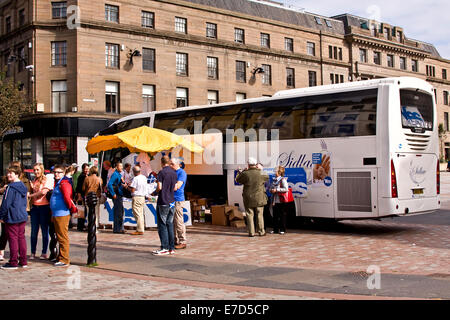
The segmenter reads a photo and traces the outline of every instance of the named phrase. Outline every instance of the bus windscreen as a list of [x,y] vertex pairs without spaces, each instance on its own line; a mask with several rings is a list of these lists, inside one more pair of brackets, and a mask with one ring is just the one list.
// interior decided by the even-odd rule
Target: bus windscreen
[[401,113],[402,117],[402,124],[403,128],[409,128],[413,130],[413,131],[417,129],[422,130],[433,130],[433,98],[430,94],[408,90],[400,90]]

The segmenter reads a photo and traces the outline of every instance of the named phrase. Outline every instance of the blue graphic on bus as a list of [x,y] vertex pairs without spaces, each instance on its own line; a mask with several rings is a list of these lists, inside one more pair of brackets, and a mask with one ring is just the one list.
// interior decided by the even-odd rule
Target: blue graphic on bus
[[[288,184],[291,189],[292,187],[292,192],[294,197],[300,197],[306,195],[307,189],[307,176],[306,171],[302,168],[286,168],[285,171],[285,175],[284,175],[287,179]],[[269,176],[270,183],[274,181],[275,177],[275,173],[273,168],[264,169]],[[270,193],[267,194],[270,195]]]
[[324,178],[324,185],[328,187],[330,187],[332,184],[332,178],[328,176]]
[[315,164],[321,164],[322,162],[322,153],[312,153],[312,163]]
[[402,106],[401,111],[402,117],[402,121],[403,125],[407,126],[420,127],[425,127],[426,123],[419,111],[416,107],[410,107]]

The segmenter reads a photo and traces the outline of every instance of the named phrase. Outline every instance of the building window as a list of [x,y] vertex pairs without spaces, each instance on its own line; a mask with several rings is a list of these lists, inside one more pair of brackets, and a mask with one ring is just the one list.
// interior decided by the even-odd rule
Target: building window
[[343,58],[343,53],[342,48],[339,48],[335,46],[329,46],[329,57],[330,59],[341,60],[342,62]]
[[360,57],[360,62],[367,63],[367,50],[365,49],[359,49]]
[[184,53],[176,53],[176,74],[179,76],[188,76],[188,54]]
[[400,57],[400,69],[405,70],[407,69],[407,65],[405,64],[407,64],[406,59],[405,57]]
[[427,76],[431,77],[435,77],[435,68],[436,67],[427,65],[426,68],[427,69],[426,72]]
[[176,88],[176,100],[177,108],[188,106],[188,89],[186,88]]
[[438,103],[437,96],[437,89],[433,89],[434,93],[435,101],[436,105]]
[[442,77],[445,81],[447,78],[447,70],[446,69],[442,69]]
[[243,61],[236,61],[236,81],[241,82],[246,82],[246,63]]
[[52,81],[52,112],[58,113],[63,112],[67,112],[67,83],[64,79],[64,81]]
[[243,29],[235,28],[235,42],[238,43],[244,44],[245,42],[245,31]]
[[262,75],[262,83],[266,85],[270,85],[272,84],[271,73],[271,66],[263,63],[262,68],[264,72]]
[[325,18],[325,22],[327,26],[327,27],[332,28],[332,25],[330,20],[326,19]]
[[119,83],[117,82],[106,82],[105,89],[106,109],[106,113],[113,113],[118,114],[120,113],[120,109],[119,102],[120,102],[119,95]]
[[401,31],[397,31],[397,41],[401,43],[402,43],[403,39],[403,33]]
[[18,62],[18,72],[22,72],[25,68],[25,48],[22,46],[18,48],[17,51],[19,57]]
[[286,68],[286,81],[287,87],[291,88],[295,88],[295,69],[293,68]]
[[449,105],[449,92],[447,91],[443,91],[443,104],[445,105]]
[[177,32],[187,34],[187,18],[175,17],[175,32]]
[[219,102],[218,98],[219,92],[214,90],[208,90],[208,105],[218,104],[217,103]]
[[315,16],[314,18],[316,22],[318,25],[322,25],[322,22],[320,18]]
[[142,58],[143,66],[143,70],[148,71],[155,72],[155,49],[145,48],[143,48]]
[[5,22],[5,29],[6,33],[12,32],[11,31],[11,17],[9,16],[10,17],[6,17]]
[[383,32],[384,36],[385,39],[389,39],[389,35],[390,31],[389,28],[383,28]]
[[331,84],[335,84],[344,83],[344,75],[334,74],[330,74],[330,80]]
[[418,60],[412,60],[412,71],[414,72],[418,72]]
[[18,14],[19,20],[19,27],[23,26],[25,23],[25,9],[21,9]]
[[270,48],[270,35],[265,33],[261,33],[260,35],[261,39],[260,38],[261,46],[266,48]]
[[208,75],[208,79],[212,79],[217,80],[218,78],[218,58],[214,57],[207,57],[207,63]]
[[53,42],[51,43],[52,47],[52,66],[65,66],[67,63],[67,45],[66,41],[59,41],[57,42]]
[[143,112],[148,112],[155,111],[155,89],[154,85],[143,85],[142,91],[143,107]]
[[120,7],[116,6],[105,4],[105,20],[109,22],[113,22],[118,23],[119,21],[119,8]]
[[315,43],[311,42],[307,42],[307,54],[313,56],[315,56]]
[[207,22],[206,25],[206,37],[209,38],[217,39],[217,24]]
[[105,48],[105,53],[106,59],[105,63],[106,67],[113,68],[119,68],[119,46],[118,44],[114,44],[106,43]]
[[394,56],[392,55],[387,55],[387,66],[393,68],[394,66]]
[[152,12],[142,11],[141,16],[141,26],[147,28],[154,28],[154,13]]
[[292,38],[285,38],[285,50],[291,52],[295,51],[294,50],[294,43]]
[[449,131],[449,116],[448,112],[444,112],[444,129],[445,131]]
[[53,19],[66,18],[67,16],[67,2],[65,1],[61,2],[52,2],[52,17]]
[[236,101],[238,102],[246,99],[246,93],[241,93],[237,92],[236,95]]
[[374,64],[379,65],[381,65],[381,53],[379,52],[374,52]]
[[309,87],[312,87],[317,85],[317,73],[314,71],[308,71]]

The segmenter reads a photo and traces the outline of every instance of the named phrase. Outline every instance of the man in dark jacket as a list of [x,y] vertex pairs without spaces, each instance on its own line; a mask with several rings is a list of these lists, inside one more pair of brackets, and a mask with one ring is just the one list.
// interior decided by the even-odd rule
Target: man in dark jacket
[[123,193],[123,188],[124,182],[122,177],[123,165],[120,161],[116,165],[116,170],[112,175],[107,185],[107,188],[111,195],[113,199],[113,206],[114,216],[113,229],[113,233],[126,233],[124,229],[124,224]]
[[13,166],[8,168],[7,178],[9,183],[5,193],[3,201],[0,210],[0,222],[5,223],[6,233],[10,248],[10,258],[9,262],[2,266],[1,269],[9,270],[18,268],[18,262],[21,267],[27,267],[27,249],[25,235],[25,226],[28,218],[28,214],[26,210],[28,201],[27,196],[28,190],[24,183],[20,181],[21,169],[17,166]]
[[258,166],[256,159],[250,157],[248,160],[248,169],[244,170],[240,170],[236,178],[237,183],[244,185],[243,192],[243,200],[245,208],[247,221],[247,226],[250,238],[255,235],[254,217],[256,214],[256,232],[261,236],[265,235],[263,212],[264,212],[264,207],[267,203],[267,196],[265,190],[265,183],[270,178]]

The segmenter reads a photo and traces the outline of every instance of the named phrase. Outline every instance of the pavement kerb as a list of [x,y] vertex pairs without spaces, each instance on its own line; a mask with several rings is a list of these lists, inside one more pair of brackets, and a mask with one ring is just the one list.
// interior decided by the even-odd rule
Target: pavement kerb
[[90,272],[95,273],[139,280],[149,280],[158,282],[176,284],[180,285],[200,287],[210,289],[220,289],[234,291],[247,291],[267,294],[293,296],[306,297],[319,299],[340,300],[433,300],[431,299],[426,299],[406,297],[396,297],[378,296],[374,295],[370,296],[364,295],[340,294],[336,293],[324,293],[303,291],[265,288],[233,285],[215,283],[196,281],[150,276],[136,273],[126,272],[97,267],[92,268],[81,265],[78,265],[83,272]]

